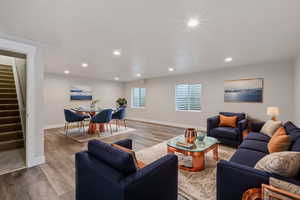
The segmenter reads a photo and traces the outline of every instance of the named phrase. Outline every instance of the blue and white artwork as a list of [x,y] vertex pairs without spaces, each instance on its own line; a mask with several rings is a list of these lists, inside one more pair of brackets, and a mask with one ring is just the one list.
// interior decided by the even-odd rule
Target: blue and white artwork
[[224,88],[224,101],[227,102],[245,102],[262,103],[263,101],[263,80],[262,78],[259,78],[255,79],[245,79],[235,80],[225,81]]
[[71,86],[70,91],[70,99],[73,100],[92,100],[92,91],[91,87],[87,86]]

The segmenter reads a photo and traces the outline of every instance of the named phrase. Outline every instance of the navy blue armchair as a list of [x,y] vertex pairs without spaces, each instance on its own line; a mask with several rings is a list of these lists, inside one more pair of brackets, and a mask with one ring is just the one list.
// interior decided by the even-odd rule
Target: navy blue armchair
[[245,113],[241,113],[223,112],[218,113],[221,115],[230,116],[236,116],[238,117],[237,124],[237,128],[227,127],[220,127],[219,124],[219,115],[214,117],[208,118],[207,121],[207,135],[216,138],[223,144],[236,147],[240,145],[243,139],[243,131],[246,130],[248,122],[247,121]]
[[[178,160],[176,155],[169,154],[154,162],[140,169],[136,169],[133,158],[131,154],[120,150],[110,145],[97,140],[93,140],[88,143],[88,150],[76,154],[75,162],[76,172],[76,200],[97,200],[95,199],[111,200],[177,200],[178,180]],[[117,142],[117,144],[130,149],[132,148],[132,141],[128,139]]]
[[125,115],[125,111],[126,107],[122,107],[124,106],[120,107],[117,111],[112,114],[112,119],[115,120],[116,124],[116,128],[118,131],[118,128],[120,124],[120,123],[118,122],[123,121],[125,129],[126,129]]
[[112,114],[113,110],[111,109],[103,109],[103,110],[93,117],[92,116],[91,123],[96,124],[102,124],[106,125],[109,124],[110,128],[110,133],[112,133],[112,130],[110,122],[112,119]]

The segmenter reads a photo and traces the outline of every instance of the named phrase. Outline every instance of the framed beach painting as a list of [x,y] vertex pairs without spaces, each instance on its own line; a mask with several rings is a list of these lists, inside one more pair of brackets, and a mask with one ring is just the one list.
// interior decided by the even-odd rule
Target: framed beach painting
[[92,100],[92,88],[89,86],[81,86],[75,85],[77,86],[73,85],[75,86],[71,86],[70,91],[70,100]]
[[225,81],[224,86],[224,101],[227,102],[243,102],[262,103],[263,101],[263,83],[264,79],[262,78],[256,78],[254,79],[249,79],[229,80]]

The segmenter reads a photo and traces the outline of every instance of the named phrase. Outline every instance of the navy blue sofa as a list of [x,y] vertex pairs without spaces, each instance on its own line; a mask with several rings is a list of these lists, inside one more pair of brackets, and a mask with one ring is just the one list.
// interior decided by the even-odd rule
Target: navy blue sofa
[[[256,123],[252,124],[251,131],[247,137],[244,140],[238,149],[229,161],[222,160],[218,163],[217,168],[217,200],[240,200],[243,194],[247,189],[254,188],[260,188],[263,183],[268,183],[269,177],[273,177],[293,183],[300,186],[300,172],[296,178],[291,178],[283,177],[277,174],[265,172],[260,170],[254,169],[255,164],[263,157],[268,154],[269,154],[267,146],[270,137],[266,135],[259,132],[264,124],[264,122],[260,123]],[[289,150],[300,152],[300,129],[291,122],[284,123],[284,127],[287,133],[292,139],[292,143]]]
[[222,112],[221,112],[218,114],[228,116],[236,116],[238,117],[237,124],[237,128],[227,127],[219,127],[220,118],[219,115],[212,117],[207,119],[207,135],[216,138],[223,144],[236,147],[240,145],[243,139],[243,132],[247,127],[248,122],[247,121],[245,113]]
[[[141,169],[136,170],[132,155],[116,148],[109,144],[104,143],[97,140],[93,140],[88,143],[88,150],[76,154],[75,162],[76,170],[76,200],[159,200],[177,200],[178,180],[178,160],[176,155],[169,154]],[[130,149],[132,148],[132,141],[128,139],[115,143]]]

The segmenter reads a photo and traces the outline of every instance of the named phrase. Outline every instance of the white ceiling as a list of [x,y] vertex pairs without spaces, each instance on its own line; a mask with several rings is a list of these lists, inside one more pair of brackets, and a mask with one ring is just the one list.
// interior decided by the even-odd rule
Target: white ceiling
[[[160,0],[88,0],[0,0],[0,31],[10,35],[35,41],[42,44],[46,71],[56,73],[62,73],[66,69],[70,70],[70,75],[84,76],[112,80],[116,77],[120,77],[120,81],[127,81],[137,79],[136,74],[141,73],[141,78],[146,78],[221,68],[290,58],[296,55],[300,47],[300,0]],[[185,24],[190,17],[198,17],[202,24],[195,30],[188,29]],[[112,55],[113,49],[121,49],[122,54],[119,58]],[[233,57],[234,61],[226,65],[223,60],[228,56]],[[89,63],[89,67],[85,69],[80,66],[83,61]],[[169,67],[175,68],[175,72],[168,72]]]

